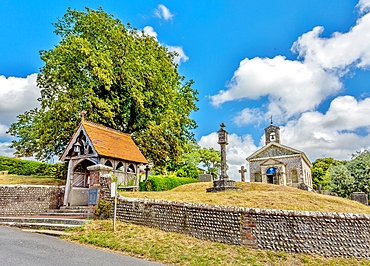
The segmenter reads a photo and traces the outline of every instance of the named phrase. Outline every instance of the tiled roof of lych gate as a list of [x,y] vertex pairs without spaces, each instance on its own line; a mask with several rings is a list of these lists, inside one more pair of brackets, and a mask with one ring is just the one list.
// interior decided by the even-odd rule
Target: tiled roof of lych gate
[[119,131],[109,128],[87,121],[83,121],[82,124],[96,151],[99,155],[109,157],[115,158],[122,159],[129,161],[141,163],[148,163],[148,162],[134,142],[129,134],[123,133]]

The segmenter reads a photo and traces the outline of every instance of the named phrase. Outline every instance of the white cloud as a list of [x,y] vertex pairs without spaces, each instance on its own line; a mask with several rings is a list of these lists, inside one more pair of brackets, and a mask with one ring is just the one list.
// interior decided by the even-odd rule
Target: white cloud
[[6,131],[10,128],[7,127],[9,126],[3,125],[0,124],[0,140],[3,141],[9,141],[13,139],[13,137],[7,134],[6,135]]
[[[317,66],[313,66],[297,61],[288,60],[282,56],[277,56],[274,58],[261,58],[245,59],[241,62],[239,67],[235,72],[233,77],[226,91],[220,91],[218,94],[211,97],[212,104],[216,106],[228,101],[244,99],[257,99],[267,95],[269,100],[267,117],[271,114],[283,116],[287,118],[308,110],[314,110],[323,100],[339,91],[342,87],[338,77],[325,71]],[[251,115],[250,111],[244,111],[247,116]],[[239,113],[238,119],[241,118]]]
[[239,126],[250,124],[259,124],[259,122],[264,120],[265,114],[261,112],[261,110],[257,108],[246,108],[241,111],[237,113],[233,120],[234,123]]
[[186,62],[189,58],[185,53],[183,50],[183,48],[179,46],[175,46],[165,45],[166,48],[171,52],[176,52],[177,55],[175,56],[174,61],[176,64],[180,64],[182,62]]
[[[249,167],[245,158],[257,150],[257,147],[255,146],[251,135],[239,136],[235,134],[229,134],[229,143],[226,147],[226,153],[227,163],[229,167],[227,171],[229,178],[233,180],[239,181],[241,180],[239,170],[243,166],[247,168]],[[198,143],[202,147],[209,148],[213,148],[216,150],[220,150],[220,146],[217,142],[218,137],[216,132],[213,132],[208,135],[202,136]],[[249,180],[249,174],[248,171],[245,175],[247,180]]]
[[370,7],[370,0],[360,0],[358,4],[357,3],[356,7],[359,8],[361,14],[362,13],[369,11]]
[[[165,44],[160,44],[165,47],[171,52],[176,52],[177,55],[174,58],[174,62],[177,64],[181,64],[182,62],[186,62],[189,58],[185,53],[183,50],[184,49],[180,46],[173,46]],[[153,27],[149,26],[145,26],[147,27],[144,27],[143,31],[145,35],[151,36],[155,38],[155,40],[159,42],[157,38],[157,34]]]
[[[297,120],[288,122],[282,129],[282,140],[283,144],[302,150],[308,155],[311,160],[322,157],[332,157],[338,159],[349,159],[351,154],[358,150],[370,147],[370,121],[368,118],[370,111],[370,98],[359,101],[351,96],[342,96],[333,100],[328,110],[325,114],[316,111],[303,113],[301,117]],[[365,131],[361,134],[358,133],[358,130]]]
[[26,111],[40,106],[37,100],[40,96],[40,91],[36,84],[36,80],[37,74],[32,74],[25,78],[13,77],[7,77],[0,75],[0,117],[0,125],[8,125],[16,120],[16,116]]
[[157,41],[157,34],[154,29],[154,28],[150,26],[145,26],[147,27],[144,27],[143,31],[145,35],[151,36],[155,38]]
[[343,75],[349,66],[358,67],[367,67],[370,63],[370,14],[366,14],[358,20],[355,26],[351,28],[349,32],[343,33],[336,32],[329,38],[321,38],[320,34],[324,31],[324,27],[316,27],[311,31],[302,35],[292,46],[292,51],[296,52],[307,63],[317,65],[324,69],[335,70],[339,70],[338,75]]
[[159,4],[157,8],[154,11],[155,16],[161,19],[163,18],[165,20],[171,20],[174,15],[173,15],[167,7],[162,4]]
[[13,157],[13,153],[16,151],[14,149],[10,149],[9,146],[12,144],[8,142],[0,142],[0,156],[11,157]]
[[32,74],[25,78],[15,77],[7,77],[0,75],[0,123],[0,155],[5,156],[12,157],[14,150],[8,147],[11,145],[10,140],[15,139],[6,133],[11,123],[15,122],[17,115],[24,113],[24,112],[39,106],[39,102],[37,100],[40,96],[40,91],[36,84],[36,80],[37,74]]

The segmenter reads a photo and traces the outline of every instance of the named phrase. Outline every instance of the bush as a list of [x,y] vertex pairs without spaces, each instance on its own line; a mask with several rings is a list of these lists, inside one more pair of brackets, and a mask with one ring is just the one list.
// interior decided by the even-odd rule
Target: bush
[[61,179],[65,179],[67,174],[67,164],[65,163],[49,164],[51,163],[39,162],[35,161],[25,160],[0,156],[0,171],[7,171],[11,174],[19,175],[38,176],[47,176],[56,178]]
[[95,208],[95,212],[96,216],[98,216],[99,219],[108,219],[110,216],[111,215],[112,203],[106,200],[99,200],[98,203]]
[[159,176],[151,176],[145,181],[144,182],[140,182],[139,187],[140,185],[140,191],[163,191],[170,190],[176,187],[186,184],[191,183],[198,182],[197,179],[191,178],[181,178],[174,176],[163,176],[157,175]]

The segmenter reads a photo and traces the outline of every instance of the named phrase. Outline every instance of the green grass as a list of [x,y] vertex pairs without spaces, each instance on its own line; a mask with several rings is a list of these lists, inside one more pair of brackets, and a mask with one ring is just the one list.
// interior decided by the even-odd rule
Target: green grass
[[231,191],[216,193],[207,193],[206,189],[214,185],[210,182],[203,183],[194,183],[181,186],[169,191],[155,192],[120,192],[123,197],[154,199],[181,202],[187,202],[226,206],[232,206],[252,208],[292,210],[327,212],[336,212],[357,213],[370,214],[370,207],[354,201],[338,197],[317,194],[290,187],[273,185],[260,183],[237,182],[237,186],[243,189],[239,192],[235,191]]
[[45,185],[60,186],[65,185],[66,180],[56,179],[58,178],[46,177],[25,176],[15,175],[0,175],[0,185],[13,185],[17,184],[22,185]]
[[87,245],[111,250],[126,255],[172,265],[282,265],[370,265],[370,261],[366,260],[362,260],[339,258],[327,258],[313,255],[266,251],[252,249],[242,246],[230,245],[197,239],[189,236],[176,233],[165,232],[158,229],[135,225],[118,221],[116,225],[116,232],[113,232],[113,222],[110,220],[97,220],[81,228],[76,228],[69,231],[73,235],[64,237],[72,241]]

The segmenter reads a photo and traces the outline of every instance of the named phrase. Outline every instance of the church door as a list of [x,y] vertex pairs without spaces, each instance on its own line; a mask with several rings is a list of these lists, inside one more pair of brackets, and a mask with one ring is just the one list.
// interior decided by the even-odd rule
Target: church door
[[278,168],[276,167],[270,167],[266,170],[267,182],[269,184],[277,184],[278,179],[277,174],[277,172]]

